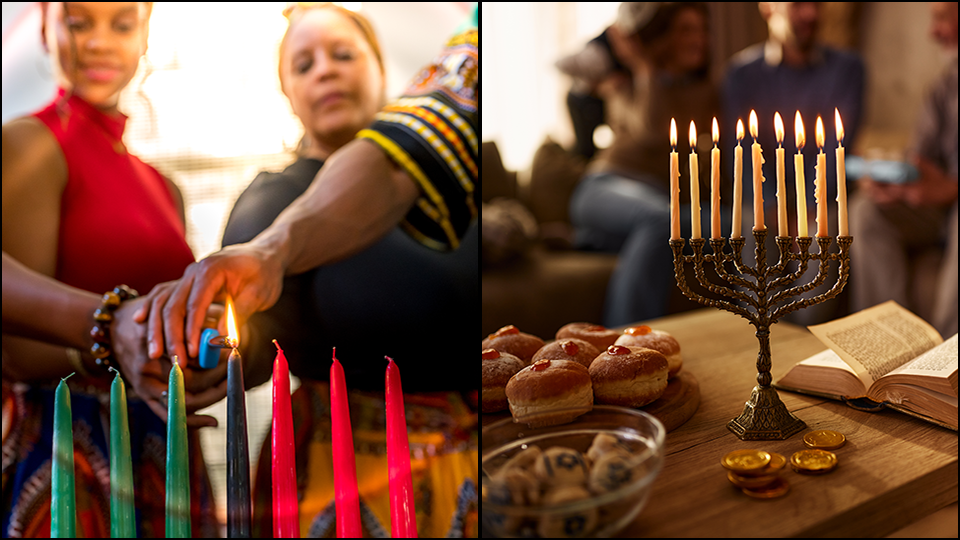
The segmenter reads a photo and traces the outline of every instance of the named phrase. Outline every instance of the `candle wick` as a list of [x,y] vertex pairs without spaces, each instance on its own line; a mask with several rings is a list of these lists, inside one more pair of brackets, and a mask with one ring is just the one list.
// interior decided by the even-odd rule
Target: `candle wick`
[[65,382],[68,379],[74,375],[75,375],[75,372],[74,372],[69,375],[61,379],[63,381],[61,382]]
[[120,373],[115,367],[111,366],[107,369],[110,371],[116,372],[119,377]]
[[277,347],[278,351],[282,352],[282,350],[280,346],[279,345],[278,341],[275,339],[272,340],[276,347]]
[[393,361],[392,358],[388,356],[385,356],[385,360],[386,358],[390,364],[391,363],[392,365]]

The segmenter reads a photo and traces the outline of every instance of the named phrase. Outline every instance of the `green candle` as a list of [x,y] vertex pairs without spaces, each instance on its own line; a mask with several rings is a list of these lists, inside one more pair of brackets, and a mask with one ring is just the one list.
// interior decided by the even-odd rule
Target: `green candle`
[[136,537],[134,505],[134,497],[127,403],[124,383],[118,371],[111,366],[111,370],[117,373],[111,387],[110,442],[111,485],[111,538],[131,538]]
[[74,469],[72,423],[70,392],[64,377],[56,388],[54,419],[51,501],[51,538],[76,538]]
[[185,405],[185,395],[183,375],[175,356],[169,377],[168,398],[166,486],[166,538],[187,538],[191,536],[190,508],[190,493],[188,459],[188,448]]

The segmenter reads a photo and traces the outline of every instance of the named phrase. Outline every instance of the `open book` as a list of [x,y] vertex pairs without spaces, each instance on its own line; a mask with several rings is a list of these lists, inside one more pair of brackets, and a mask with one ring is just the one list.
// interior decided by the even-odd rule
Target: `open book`
[[776,388],[840,400],[855,408],[866,410],[877,410],[887,407],[956,430],[958,426],[958,338],[956,334],[945,341],[933,327],[895,302],[890,301],[828,323],[808,327],[829,349],[799,362],[774,384]]

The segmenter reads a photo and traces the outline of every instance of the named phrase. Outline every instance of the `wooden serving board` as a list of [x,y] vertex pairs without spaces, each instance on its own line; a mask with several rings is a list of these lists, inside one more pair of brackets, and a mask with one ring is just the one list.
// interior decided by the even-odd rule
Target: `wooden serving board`
[[[677,377],[670,381],[664,394],[659,399],[639,409],[658,418],[665,426],[668,432],[673,430],[682,425],[694,415],[700,403],[700,396],[699,383],[693,374],[686,370],[682,370]],[[482,425],[484,426],[499,420],[510,417],[509,411],[494,413],[481,413]]]

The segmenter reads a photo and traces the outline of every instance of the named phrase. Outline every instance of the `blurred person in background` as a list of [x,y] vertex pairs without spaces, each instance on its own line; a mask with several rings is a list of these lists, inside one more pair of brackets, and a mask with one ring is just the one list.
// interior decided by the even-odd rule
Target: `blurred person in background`
[[[12,120],[3,126],[3,200],[4,302],[3,371],[3,537],[49,537],[54,393],[59,380],[70,375],[76,483],[77,533],[83,537],[105,537],[110,533],[109,407],[105,407],[114,377],[106,365],[117,367],[130,387],[128,406],[138,536],[162,536],[165,530],[166,392],[171,364],[167,357],[147,358],[144,325],[132,321],[143,299],[135,299],[121,283],[143,292],[180,275],[194,259],[185,239],[182,205],[178,189],[155,169],[128,153],[122,138],[127,117],[118,110],[119,94],[133,78],[146,47],[152,3],[42,3],[42,35],[60,89],[52,103],[34,114]],[[190,430],[191,523],[194,536],[217,536],[212,494],[196,430]],[[184,368],[188,411],[211,405],[225,396],[225,368],[200,373]],[[190,416],[188,426],[216,425],[212,417]],[[28,340],[10,335],[8,331],[41,339]]]
[[946,338],[958,332],[958,201],[958,11],[956,2],[931,2],[931,37],[942,47],[949,59],[943,71],[930,87],[922,106],[908,157],[919,169],[919,178],[912,183],[898,184],[879,182],[867,177],[861,178],[858,189],[850,204],[851,232],[856,236],[857,256],[852,258],[853,307],[858,311],[891,299],[916,312],[919,308],[910,300],[911,280],[911,254],[917,249],[934,247],[943,250],[937,276],[931,324]]
[[[612,146],[596,154],[570,200],[570,213],[579,248],[619,253],[618,264],[607,287],[603,325],[616,326],[665,315],[675,280],[670,245],[669,185],[670,119],[676,117],[678,130],[678,151],[682,155],[691,119],[700,133],[697,144],[701,154],[713,146],[710,131],[713,117],[719,116],[720,104],[717,91],[709,77],[707,9],[703,3],[623,3],[644,5],[630,8],[632,33],[626,35],[618,23],[606,31],[614,54],[627,71],[612,71],[596,88],[603,99],[608,123],[615,133]],[[709,227],[709,159],[702,159],[700,171],[702,223]],[[685,237],[690,237],[690,205],[682,204],[681,221]],[[688,195],[690,189],[683,189],[681,200]]]
[[[329,3],[295,4],[284,11],[290,23],[280,46],[279,73],[282,88],[305,131],[295,162],[280,173],[261,173],[237,200],[224,233],[224,249],[189,268],[182,279],[154,291],[150,306],[138,315],[150,327],[151,354],[196,354],[199,331],[193,320],[221,291],[231,295],[248,332],[242,338],[247,387],[269,380],[276,352],[275,338],[283,348],[292,373],[302,380],[292,400],[298,469],[301,533],[320,538],[334,533],[336,524],[331,448],[329,371],[333,346],[345,371],[356,453],[362,523],[367,536],[379,536],[391,527],[385,437],[384,354],[395,359],[402,372],[418,530],[421,536],[477,536],[477,382],[473,365],[464,362],[468,326],[462,317],[479,305],[477,204],[479,67],[475,4],[469,28],[453,37],[439,56],[416,76],[402,98],[386,106],[383,55],[371,25],[363,15]],[[261,449],[254,490],[254,536],[272,534],[270,436]],[[184,347],[185,321],[189,348]]]
[[[743,120],[745,133],[742,145],[746,156],[753,141],[749,131],[748,120],[751,109],[756,111],[758,119],[758,141],[764,150],[763,183],[764,221],[768,231],[776,231],[778,227],[776,166],[775,151],[778,145],[774,128],[774,114],[779,111],[784,123],[783,147],[788,158],[796,153],[794,124],[796,112],[800,112],[805,130],[804,158],[807,206],[808,231],[816,231],[815,218],[816,208],[813,186],[818,149],[815,134],[816,116],[822,117],[828,179],[835,177],[828,171],[836,171],[835,153],[827,150],[837,143],[833,127],[834,109],[839,110],[845,133],[843,141],[844,148],[854,148],[861,123],[864,95],[865,68],[862,59],[854,52],[838,50],[821,42],[818,37],[823,8],[818,2],[759,2],[758,6],[769,30],[768,40],[751,46],[736,54],[729,63],[723,86],[723,107],[727,133],[734,133],[737,120]],[[786,319],[798,324],[816,324],[842,315],[840,302],[833,300],[790,313]],[[787,202],[789,235],[797,235],[796,194],[795,183],[787,182]],[[754,212],[743,211],[743,228],[746,240],[745,253],[753,253],[754,239],[750,232],[754,222]],[[824,292],[838,278],[837,267],[831,264],[827,284],[805,294],[809,297]],[[829,235],[838,234],[836,205],[829,204]],[[753,201],[753,182],[743,181],[743,201]],[[837,196],[836,180],[827,182],[827,201],[835,201]],[[811,266],[798,282],[804,283],[812,280],[818,270]],[[744,179],[753,178],[749,159],[745,158]],[[775,262],[776,250],[767,250],[768,262]],[[792,167],[787,163],[787,178],[791,177]],[[836,242],[830,248],[836,252]]]

